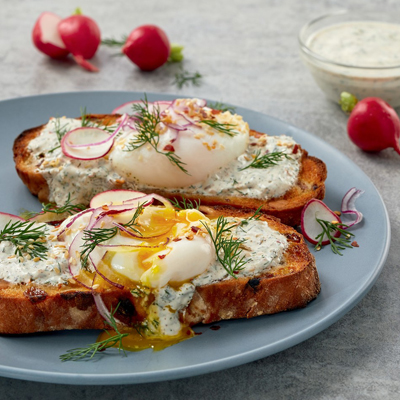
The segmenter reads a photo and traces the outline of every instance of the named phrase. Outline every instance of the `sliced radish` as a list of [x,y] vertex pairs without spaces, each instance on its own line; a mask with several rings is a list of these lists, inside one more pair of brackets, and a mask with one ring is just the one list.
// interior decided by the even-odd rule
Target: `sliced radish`
[[[340,217],[331,210],[321,201],[316,199],[312,199],[304,206],[301,217],[301,226],[302,232],[305,238],[311,243],[316,245],[320,240],[315,238],[323,232],[321,225],[318,223],[317,219],[325,220],[330,222],[337,221],[337,223],[341,223]],[[325,233],[321,245],[326,245],[330,243]],[[336,237],[340,237],[340,232],[336,231],[332,236]]]
[[99,128],[85,127],[81,128],[78,128],[68,132],[61,140],[61,145],[63,153],[67,156],[74,159],[88,160],[92,160],[100,158],[107,154],[113,145],[113,141],[111,139],[111,135],[105,131]]
[[50,57],[57,59],[66,57],[69,53],[64,44],[58,31],[58,25],[62,19],[58,16],[50,12],[44,12],[39,17],[34,26],[32,33],[32,39],[34,44],[38,49],[40,51]]
[[141,192],[130,190],[110,190],[98,194],[91,199],[90,206],[92,208],[96,208],[101,207],[105,205],[117,205],[122,204],[126,201],[132,200],[141,197],[146,196],[146,194]]
[[57,222],[61,222],[68,218],[71,215],[67,212],[63,213],[62,214],[50,212],[42,212],[29,219],[29,221],[43,223]]
[[[125,103],[119,106],[112,111],[112,114],[124,114],[126,113],[132,115],[134,114],[133,109],[133,105],[138,104],[143,104],[143,103],[142,99],[138,101],[133,101]],[[152,112],[154,107],[158,107],[160,113],[167,109],[171,104],[173,102],[169,101],[159,101],[152,103],[153,102],[148,102],[149,111]]]
[[110,134],[103,129],[92,127],[82,127],[70,131],[61,139],[61,147],[64,155],[74,159],[88,160],[92,160],[100,158],[106,155],[113,146],[115,137],[127,122],[130,117],[126,114],[122,116],[119,124],[112,134]]
[[22,221],[26,221],[24,219],[15,215],[0,212],[0,230],[1,232],[8,223],[13,223]]
[[91,72],[97,72],[100,70],[87,60],[92,58],[95,54],[101,41],[101,35],[100,30],[96,22],[92,19],[84,15],[81,15],[81,11],[77,9],[74,15],[71,16],[60,21],[58,25],[58,31],[61,39],[65,46],[72,54],[75,61],[82,67]]

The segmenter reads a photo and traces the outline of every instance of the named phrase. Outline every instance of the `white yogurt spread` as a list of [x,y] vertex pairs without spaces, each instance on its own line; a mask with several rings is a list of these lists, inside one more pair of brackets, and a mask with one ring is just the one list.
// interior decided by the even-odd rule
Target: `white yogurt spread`
[[[64,204],[69,193],[74,202],[87,204],[89,200],[96,194],[110,189],[123,188],[141,191],[160,190],[176,193],[207,195],[236,196],[248,196],[252,198],[267,199],[281,196],[285,193],[296,183],[300,168],[301,151],[292,152],[296,144],[291,137],[283,136],[273,136],[263,135],[259,138],[250,136],[248,146],[231,160],[227,159],[215,172],[205,174],[207,178],[199,182],[179,187],[167,186],[154,186],[142,182],[130,172],[114,167],[110,160],[122,154],[120,144],[135,133],[131,131],[125,131],[111,150],[109,154],[96,160],[78,160],[70,158],[64,155],[59,147],[59,143],[55,130],[59,123],[68,130],[79,127],[81,122],[75,119],[60,118],[60,120],[52,119],[37,137],[30,142],[29,149],[37,162],[37,170],[46,180],[50,189],[49,200],[60,205]],[[249,168],[242,171],[254,158],[257,151],[266,152],[283,152],[289,156],[283,158],[274,166],[264,169]],[[168,163],[168,168],[176,169],[180,176],[185,174],[170,162],[165,156],[161,156],[164,162]],[[201,164],[208,164],[207,160],[200,157],[197,161]],[[137,150],[125,154],[138,152]],[[213,157],[220,157],[219,153]],[[192,179],[192,175],[187,178]],[[177,182],[175,178],[172,182]]]
[[[15,248],[11,243],[6,241],[0,242],[0,279],[12,284],[31,283],[50,285],[66,284],[72,277],[68,268],[68,262],[71,256],[67,250],[78,233],[84,229],[89,220],[88,214],[84,214],[65,231],[65,227],[73,216],[68,219],[58,228],[47,228],[47,240],[45,244],[48,248],[47,259],[33,260],[28,257],[20,258],[15,256]],[[184,309],[190,303],[196,287],[232,278],[218,261],[214,252],[213,257],[208,260],[202,273],[194,272],[197,276],[190,275],[189,282],[183,282],[177,286],[172,287],[169,283],[164,283],[162,287],[153,287],[152,292],[155,298],[148,310],[148,322],[157,321],[157,329],[164,335],[177,335],[182,327],[179,318],[179,311]],[[240,219],[228,218],[229,224],[237,224],[230,233],[236,238],[243,241],[242,247],[242,253],[248,261],[242,270],[238,271],[237,277],[252,277],[271,272],[283,262],[283,255],[288,245],[286,237],[278,232],[271,229],[266,222],[253,219],[242,222]],[[211,229],[215,230],[216,220],[207,221]],[[191,260],[188,254],[182,254],[181,258]],[[57,236],[64,238],[65,242],[57,240]],[[189,241],[196,246],[196,242],[193,238]],[[201,227],[200,219],[196,226]],[[176,264],[172,258],[171,263]],[[195,226],[192,222],[189,226]],[[182,237],[182,241],[186,238]]]
[[310,69],[317,83],[329,98],[337,102],[342,91],[350,92],[360,98],[374,96],[382,98],[394,106],[400,105],[400,25],[388,23],[371,21],[352,21],[331,25],[316,31],[308,37],[305,44],[311,51],[329,62],[324,61],[303,53],[303,57]]
[[68,265],[68,253],[65,243],[55,240],[56,236],[50,232],[50,226],[48,232],[48,239],[45,244],[48,248],[47,259],[39,259],[35,260],[28,256],[20,258],[15,254],[15,246],[11,243],[7,241],[0,241],[0,279],[8,282],[14,284],[35,282],[37,285],[46,284],[51,285],[66,284],[71,277]]

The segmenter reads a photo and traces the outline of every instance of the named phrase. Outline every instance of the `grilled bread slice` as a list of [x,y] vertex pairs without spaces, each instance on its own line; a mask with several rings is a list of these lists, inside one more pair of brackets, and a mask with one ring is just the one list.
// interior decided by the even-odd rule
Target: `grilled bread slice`
[[[180,313],[180,319],[187,327],[202,323],[206,324],[222,320],[242,318],[250,318],[266,314],[271,314],[303,307],[316,298],[321,289],[314,258],[301,235],[292,228],[280,223],[276,218],[262,215],[261,220],[266,221],[271,229],[279,232],[286,237],[288,244],[280,264],[272,269],[268,269],[255,276],[231,278],[196,287],[191,301]],[[109,327],[97,310],[91,290],[81,286],[71,279],[70,284],[53,286],[49,285],[37,285],[33,282],[26,284],[12,284],[0,280],[0,334],[17,334],[74,329],[101,329]],[[137,297],[133,296],[129,288],[119,289],[112,286],[97,290],[109,310],[118,308],[115,317],[127,326],[134,326],[146,317],[146,312]],[[227,217],[247,218],[253,215],[239,210],[216,210],[204,206],[201,210],[208,218],[213,219],[222,214]]]
[[[296,183],[282,196],[265,200],[238,195],[220,196],[203,194],[201,195],[186,193],[182,196],[161,189],[156,192],[167,198],[180,200],[183,196],[186,200],[199,201],[204,205],[247,210],[255,210],[261,207],[261,212],[277,217],[285,224],[292,226],[300,225],[301,212],[304,205],[312,198],[323,199],[325,194],[325,181],[327,176],[326,165],[316,157],[309,156],[307,152],[298,147],[302,152],[300,171]],[[38,197],[41,202],[49,202],[49,185],[37,167],[38,159],[33,156],[28,148],[29,142],[39,135],[44,125],[24,131],[15,141],[13,149],[16,169],[18,174],[31,193]],[[115,122],[116,115],[92,115],[86,117],[94,122],[106,125]],[[101,190],[118,189],[125,187],[117,182],[114,187],[112,185]],[[265,134],[251,130],[249,134],[255,137],[259,137]],[[154,188],[148,190],[148,193],[155,192]],[[138,190],[147,192],[143,187]]]

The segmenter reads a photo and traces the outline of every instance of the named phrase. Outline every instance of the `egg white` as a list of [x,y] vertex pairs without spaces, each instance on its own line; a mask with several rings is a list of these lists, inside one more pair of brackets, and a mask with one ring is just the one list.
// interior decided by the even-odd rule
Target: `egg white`
[[227,112],[214,115],[215,121],[224,124],[232,124],[233,136],[221,132],[204,124],[189,125],[186,130],[181,131],[177,134],[175,130],[168,128],[160,132],[158,150],[165,153],[168,145],[173,145],[174,153],[180,160],[188,173],[182,171],[163,154],[156,152],[154,148],[147,144],[132,151],[127,151],[126,145],[138,133],[133,130],[127,130],[117,139],[109,156],[112,168],[125,179],[156,187],[183,187],[204,181],[213,173],[233,160],[243,153],[247,147],[249,139],[249,129],[247,124],[243,121],[242,117]]

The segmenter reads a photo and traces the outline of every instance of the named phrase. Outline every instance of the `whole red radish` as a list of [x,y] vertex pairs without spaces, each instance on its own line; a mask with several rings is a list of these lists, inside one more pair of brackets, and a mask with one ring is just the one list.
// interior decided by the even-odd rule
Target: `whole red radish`
[[44,12],[39,17],[34,26],[32,33],[32,39],[34,44],[38,49],[40,51],[50,57],[57,59],[66,57],[69,53],[62,40],[58,31],[58,25],[62,18],[50,12]]
[[95,54],[101,41],[101,35],[100,30],[96,22],[92,19],[84,15],[83,16],[78,8],[73,16],[63,19],[58,25],[58,30],[61,38],[66,47],[72,54],[76,62],[84,68],[93,72],[97,72],[98,68],[91,64],[87,60],[92,58]]
[[400,147],[399,143],[400,135],[400,120],[394,109],[386,102],[379,98],[369,97],[358,102],[354,107],[350,115],[347,126],[348,134],[353,143],[365,151],[370,152],[376,152],[390,147],[394,148],[396,152],[400,154]]
[[171,47],[167,36],[163,30],[156,26],[152,25],[143,25],[133,30],[128,37],[126,42],[121,51],[134,63],[142,70],[147,71],[151,71],[157,69],[167,62],[170,52]]

